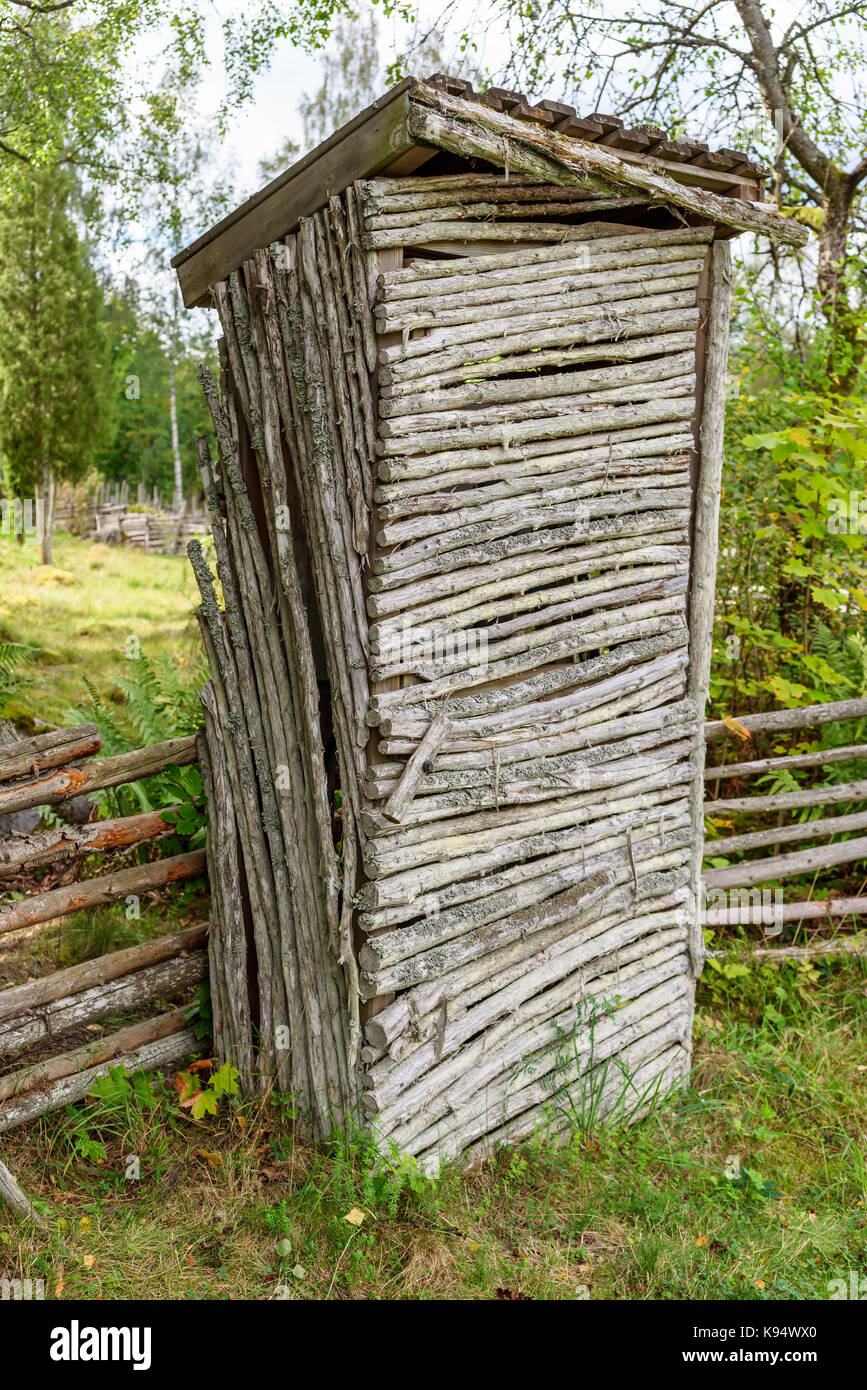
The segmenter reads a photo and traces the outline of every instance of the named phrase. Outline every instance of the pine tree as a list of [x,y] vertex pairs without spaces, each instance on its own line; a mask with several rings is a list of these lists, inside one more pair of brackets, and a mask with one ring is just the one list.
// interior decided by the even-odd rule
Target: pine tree
[[73,219],[74,182],[69,171],[54,169],[23,172],[0,209],[0,445],[6,495],[40,500],[44,507],[41,562],[51,564],[56,484],[81,478],[112,434],[111,398],[103,296],[86,248]]

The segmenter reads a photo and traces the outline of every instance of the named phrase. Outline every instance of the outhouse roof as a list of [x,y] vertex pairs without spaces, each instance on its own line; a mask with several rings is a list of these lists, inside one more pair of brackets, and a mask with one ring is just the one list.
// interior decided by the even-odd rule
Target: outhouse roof
[[186,306],[211,303],[210,286],[226,277],[256,250],[292,232],[300,222],[358,179],[435,172],[442,153],[548,183],[582,186],[601,193],[639,190],[652,202],[716,224],[730,232],[751,231],[797,245],[807,240],[807,229],[764,204],[763,170],[742,152],[725,148],[712,151],[701,141],[669,138],[660,128],[646,124],[628,128],[618,118],[597,113],[581,116],[568,104],[546,99],[534,103],[522,94],[494,87],[478,94],[468,81],[439,74],[427,79],[406,78],[173,258]]

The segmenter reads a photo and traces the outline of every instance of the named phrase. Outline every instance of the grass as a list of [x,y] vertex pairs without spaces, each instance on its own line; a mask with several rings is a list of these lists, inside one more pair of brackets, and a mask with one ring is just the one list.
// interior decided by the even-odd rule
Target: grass
[[[700,989],[693,1088],[660,1106],[629,1130],[576,1131],[566,1147],[547,1143],[543,1135],[467,1173],[451,1167],[433,1184],[405,1163],[377,1170],[362,1141],[351,1138],[326,1149],[298,1139],[288,1107],[248,1105],[196,1124],[180,1108],[168,1082],[157,1082],[157,1104],[119,1109],[92,1102],[3,1137],[4,1160],[55,1220],[50,1234],[34,1236],[0,1214],[0,1276],[44,1278],[47,1297],[210,1299],[750,1299],[827,1298],[829,1281],[867,1270],[864,1073],[865,971],[852,961],[817,968],[763,963],[732,979],[717,975]],[[103,1144],[105,1161],[83,1157],[74,1140],[79,1134]],[[123,1178],[131,1154],[141,1157],[141,1181]]]
[[107,547],[60,534],[54,540],[54,567],[40,567],[38,546],[0,536],[0,639],[37,646],[36,662],[27,668],[28,684],[9,704],[6,716],[26,723],[33,717],[49,723],[65,723],[68,708],[82,705],[87,699],[86,676],[103,696],[112,697],[115,679],[123,670],[132,637],[153,656],[169,652],[182,665],[195,659],[201,645],[193,614],[198,594],[187,557],[148,554],[130,547]]

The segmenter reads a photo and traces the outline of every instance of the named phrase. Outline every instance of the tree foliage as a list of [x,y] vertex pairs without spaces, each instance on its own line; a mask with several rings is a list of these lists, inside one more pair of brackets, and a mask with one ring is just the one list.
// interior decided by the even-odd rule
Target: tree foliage
[[85,474],[110,436],[113,412],[108,382],[108,350],[102,290],[73,216],[75,186],[69,171],[34,170],[18,182],[18,196],[0,205],[0,399],[0,450],[6,494],[32,498],[41,487],[45,469],[59,479],[75,479]]
[[[529,6],[514,0],[494,0],[495,10],[508,21],[512,40],[511,78],[576,99],[583,110],[612,111],[626,120],[656,120],[672,133],[702,136],[717,145],[750,149],[773,169],[772,196],[785,212],[809,224],[817,234],[814,276],[808,271],[816,307],[830,331],[822,336],[825,364],[839,389],[852,389],[867,346],[867,276],[864,259],[864,189],[867,178],[867,104],[862,100],[867,56],[867,0],[807,0],[777,16],[767,0],[651,0],[631,7],[605,1],[576,6],[565,0]],[[766,253],[769,272],[763,288],[782,286],[786,299],[805,271],[802,253]]]

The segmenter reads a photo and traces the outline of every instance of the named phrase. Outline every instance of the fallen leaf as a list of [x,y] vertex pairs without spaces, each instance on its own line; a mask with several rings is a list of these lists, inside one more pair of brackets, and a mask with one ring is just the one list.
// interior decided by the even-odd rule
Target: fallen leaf
[[85,1254],[82,1260],[84,1266],[89,1269],[93,1268],[95,1264],[95,1256],[92,1254]]
[[744,724],[735,718],[730,716],[723,718],[722,722],[725,727],[738,735],[743,740],[747,741],[751,739],[751,734]]
[[357,1207],[353,1207],[345,1216],[344,1219],[353,1226],[357,1227],[361,1225],[365,1218],[365,1213]]
[[701,1234],[694,1238],[694,1244],[696,1248],[702,1248],[708,1246],[708,1238],[706,1234]]
[[209,1151],[203,1148],[196,1150],[197,1155],[204,1159],[211,1166],[216,1168],[222,1165],[223,1160],[223,1156],[218,1152]]

